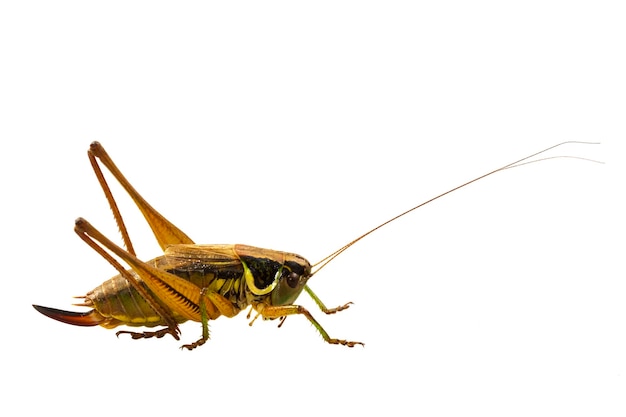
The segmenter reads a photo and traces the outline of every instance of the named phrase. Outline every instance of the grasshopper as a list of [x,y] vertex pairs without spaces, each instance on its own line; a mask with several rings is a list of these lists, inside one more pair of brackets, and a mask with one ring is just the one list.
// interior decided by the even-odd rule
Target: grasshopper
[[[364,343],[332,338],[307,309],[294,303],[304,289],[324,313],[333,314],[351,307],[351,302],[328,309],[307,283],[312,276],[354,244],[377,230],[425,205],[466,186],[503,170],[550,158],[531,159],[566,143],[590,143],[569,141],[558,144],[498,168],[453,188],[399,214],[356,238],[313,265],[298,254],[238,244],[230,245],[196,244],[182,231],[153,208],[135,189],[117,167],[100,143],[93,141],[88,151],[89,160],[110,207],[122,236],[125,249],[112,242],[82,217],[76,220],[74,229],[78,236],[112,265],[119,273],[80,298],[84,301],[73,305],[93,308],[86,312],[74,312],[33,305],[36,310],[53,319],[73,325],[112,328],[122,325],[133,327],[161,327],[153,331],[118,331],[117,335],[128,334],[134,339],[160,337],[169,334],[180,341],[179,324],[189,320],[202,323],[202,335],[197,341],[180,347],[191,350],[202,345],[209,339],[209,320],[214,320],[221,316],[233,317],[248,307],[256,313],[250,325],[260,316],[264,319],[279,319],[279,328],[289,315],[303,315],[309,320],[327,343],[353,347]],[[164,254],[149,261],[138,260],[120,212],[98,162],[104,165],[130,196],[145,218]],[[124,267],[113,254],[125,262],[129,268]]]

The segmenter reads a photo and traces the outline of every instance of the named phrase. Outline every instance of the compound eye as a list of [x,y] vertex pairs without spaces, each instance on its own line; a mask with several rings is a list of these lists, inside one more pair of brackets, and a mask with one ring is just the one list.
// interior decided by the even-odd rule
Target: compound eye
[[292,288],[296,288],[300,280],[300,275],[294,272],[291,272],[287,275],[286,280],[288,285]]

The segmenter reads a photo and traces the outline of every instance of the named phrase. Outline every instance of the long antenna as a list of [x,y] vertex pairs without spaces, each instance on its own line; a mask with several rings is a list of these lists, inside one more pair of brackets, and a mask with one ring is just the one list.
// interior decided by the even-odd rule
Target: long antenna
[[538,160],[529,160],[548,151],[566,144],[599,144],[599,142],[567,141],[549,147],[513,162],[491,171],[453,188],[411,208],[384,222],[373,228],[347,244],[332,253],[313,265],[316,269],[312,272],[311,276],[319,272],[322,268],[350,247],[359,241],[377,230],[423,206],[424,206],[444,196],[489,176],[503,170],[517,167],[528,164],[556,158],[566,158],[566,157],[585,160],[593,162],[603,163],[592,159],[570,156],[555,156],[537,159]]

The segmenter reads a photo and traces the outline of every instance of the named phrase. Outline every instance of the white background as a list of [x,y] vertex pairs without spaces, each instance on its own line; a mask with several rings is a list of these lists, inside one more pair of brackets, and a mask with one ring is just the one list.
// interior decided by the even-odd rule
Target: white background
[[[22,2],[0,5],[0,105],[2,232],[2,415],[131,415],[342,415],[623,416],[626,412],[626,325],[623,179],[625,102],[624,15],[615,2],[533,1],[504,6],[499,2],[107,2]],[[78,328],[51,321],[32,310],[31,303],[72,310],[72,301],[115,272],[72,233],[73,219],[82,215],[112,238],[120,239],[85,153],[92,140],[100,140],[129,179],[153,205],[199,243],[242,243],[299,253],[314,262],[379,223],[420,202],[487,171],[564,140],[601,141],[602,145],[569,145],[551,153],[603,159],[604,165],[573,159],[558,159],[502,172],[429,205],[361,241],[312,279],[311,286],[330,307],[352,300],[355,306],[335,316],[324,316],[304,294],[301,298],[332,336],[366,342],[365,349],[327,346],[303,317],[291,317],[279,331],[275,322],[258,322],[250,329],[244,316],[212,322],[210,343],[193,352],[180,351],[174,339],[133,341],[101,328]],[[147,260],[160,252],[149,231],[124,194],[115,189],[139,255]],[[200,337],[199,323],[183,324],[183,343]]]

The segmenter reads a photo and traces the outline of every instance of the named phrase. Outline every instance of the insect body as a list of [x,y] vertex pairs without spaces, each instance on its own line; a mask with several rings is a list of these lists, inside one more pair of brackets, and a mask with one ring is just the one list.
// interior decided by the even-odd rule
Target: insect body
[[[250,324],[259,316],[265,319],[281,319],[279,327],[287,316],[299,314],[305,316],[328,343],[352,347],[364,343],[331,338],[306,308],[293,304],[304,289],[325,314],[332,314],[348,308],[351,303],[328,309],[307,285],[307,281],[327,264],[355,243],[376,230],[430,202],[474,182],[500,171],[527,163],[531,158],[563,144],[551,147],[469,181],[404,212],[362,235],[312,266],[305,258],[295,254],[243,245],[198,245],[145,201],[122,174],[99,143],[93,142],[88,152],[89,159],[110,206],[122,235],[126,249],[119,247],[81,217],[75,221],[75,233],[108,261],[120,273],[83,296],[84,302],[75,305],[93,308],[85,313],[72,312],[34,305],[40,313],[62,322],[82,326],[100,325],[106,328],[114,328],[121,325],[136,327],[161,327],[153,332],[118,331],[117,334],[129,334],[134,338],[161,337],[168,333],[179,341],[179,324],[188,320],[202,323],[202,336],[195,342],[182,346],[190,350],[205,343],[209,339],[208,321],[222,316],[233,317],[248,307],[257,312]],[[147,262],[142,261],[137,258],[119,210],[100,168],[98,160],[106,167],[129,194],[144,216],[163,251],[163,255]],[[113,255],[124,261],[130,269],[125,268]]]
[[[89,313],[73,313],[36,306],[37,310],[53,318],[67,323],[87,326],[100,325],[107,328],[113,328],[120,325],[152,327],[157,326],[169,326],[159,332],[129,333],[135,338],[156,336],[171,333],[176,337],[176,324],[189,320],[199,321],[203,324],[222,315],[232,317],[251,305],[266,318],[282,317],[292,313],[293,308],[283,306],[293,304],[311,274],[311,267],[307,260],[298,255],[242,245],[210,245],[176,244],[165,248],[164,255],[144,264],[141,272],[127,271],[105,282],[84,296],[85,302],[78,305],[93,307]],[[78,230],[92,228],[86,221],[79,219],[76,226]],[[329,342],[350,345],[355,343],[327,338]],[[186,347],[197,346],[207,340],[205,336],[199,341]],[[134,283],[139,284],[141,290],[137,290]]]

